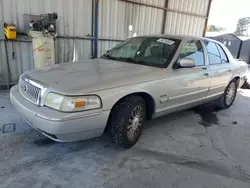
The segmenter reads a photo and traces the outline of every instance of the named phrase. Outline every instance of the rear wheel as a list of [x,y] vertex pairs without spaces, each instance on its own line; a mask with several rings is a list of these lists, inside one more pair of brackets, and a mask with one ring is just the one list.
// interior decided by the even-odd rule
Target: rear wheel
[[113,108],[108,122],[108,126],[110,127],[110,133],[112,141],[116,144],[122,147],[128,148],[131,147],[136,144],[140,137],[143,129],[143,125],[146,118],[146,106],[145,102],[143,98],[139,96],[135,96],[131,95],[131,96],[127,97],[121,101]]
[[246,79],[244,83],[241,88],[244,89],[250,89],[250,83],[249,79]]
[[227,108],[231,107],[235,100],[237,93],[237,89],[238,85],[236,80],[232,80],[226,88],[223,95],[217,100],[217,102],[218,106],[223,109],[227,109]]

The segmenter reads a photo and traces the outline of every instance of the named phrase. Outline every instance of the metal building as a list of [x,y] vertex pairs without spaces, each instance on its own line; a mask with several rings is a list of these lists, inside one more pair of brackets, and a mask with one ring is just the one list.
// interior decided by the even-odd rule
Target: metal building
[[233,34],[229,33],[221,35],[210,37],[209,37],[222,43],[227,47],[233,56],[235,58],[239,58],[240,54],[240,49],[242,44],[242,40]]
[[249,64],[250,64],[250,39],[249,37],[245,38],[247,37],[239,37],[242,41],[242,45],[240,49],[240,54],[239,59],[243,60],[244,61]]
[[249,64],[250,62],[250,38],[248,37],[240,37],[235,35],[231,33],[226,33],[228,34],[217,35],[219,36],[208,36],[206,37],[211,38],[220,42],[224,44],[229,50],[233,56],[234,58],[243,60],[244,61]]
[[24,0],[20,1],[12,0],[0,0],[0,23],[5,22],[15,24],[19,33],[17,41],[0,40],[0,85],[16,83],[20,74],[25,71],[33,68],[33,58],[31,50],[31,42],[24,32],[24,14],[30,14],[37,15],[54,12],[58,13],[57,29],[58,33],[55,46],[57,63],[64,62],[71,62],[88,59],[102,54],[107,50],[118,44],[121,41],[133,36],[152,34],[182,34],[200,36],[204,35],[207,23],[211,2],[211,0]]

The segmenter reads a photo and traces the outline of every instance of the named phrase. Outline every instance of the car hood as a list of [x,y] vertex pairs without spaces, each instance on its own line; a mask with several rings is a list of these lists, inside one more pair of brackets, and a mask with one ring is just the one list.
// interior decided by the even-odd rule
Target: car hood
[[36,82],[40,83],[46,87],[50,88],[59,92],[70,94],[84,93],[113,88],[128,85],[144,82],[150,81],[155,79],[153,75],[157,76],[157,72],[163,69],[152,67],[146,66],[130,63],[118,61],[102,59],[95,59],[93,60],[89,60],[76,63],[68,63],[58,64],[46,67],[42,69],[37,69],[24,73],[24,76]]

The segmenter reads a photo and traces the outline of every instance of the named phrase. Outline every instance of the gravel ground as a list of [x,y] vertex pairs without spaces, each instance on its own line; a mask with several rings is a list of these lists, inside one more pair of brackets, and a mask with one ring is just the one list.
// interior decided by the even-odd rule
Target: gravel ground
[[[27,188],[82,187],[86,188],[95,187],[107,187],[132,188],[149,187],[156,188],[160,187],[187,188],[216,187],[231,188],[250,188],[250,90],[239,90],[235,103],[229,110],[215,111],[210,104],[202,107],[169,115],[147,123],[142,136],[138,143],[133,148],[126,150],[117,148],[111,144],[105,135],[99,138],[75,143],[56,143],[44,137],[34,130],[24,121],[11,104],[9,100],[8,91],[0,92],[0,183],[0,187],[7,188]],[[17,129],[13,131],[13,123]]]

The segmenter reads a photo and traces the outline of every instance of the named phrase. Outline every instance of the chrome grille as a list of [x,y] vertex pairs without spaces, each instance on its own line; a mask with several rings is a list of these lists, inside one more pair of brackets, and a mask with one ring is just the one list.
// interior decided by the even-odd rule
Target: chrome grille
[[41,89],[25,81],[21,78],[19,81],[19,91],[22,95],[25,98],[31,102],[37,105],[39,104],[39,100],[41,91]]

